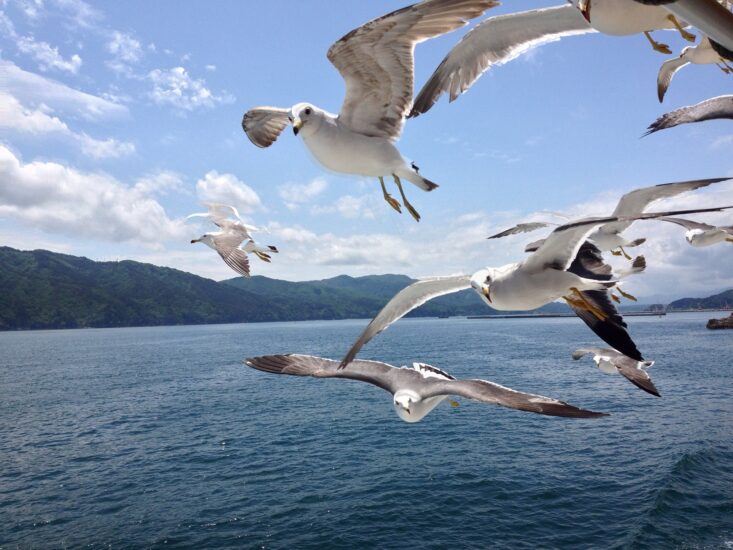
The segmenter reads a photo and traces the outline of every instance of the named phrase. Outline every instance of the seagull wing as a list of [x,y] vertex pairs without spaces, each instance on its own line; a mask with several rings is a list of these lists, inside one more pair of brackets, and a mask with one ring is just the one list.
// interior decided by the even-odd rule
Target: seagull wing
[[506,407],[545,415],[584,418],[607,416],[607,413],[601,413],[578,408],[567,403],[553,398],[517,391],[489,381],[477,379],[442,381],[435,379],[428,381],[421,393],[422,398],[444,395],[455,395],[487,403],[500,405]]
[[682,124],[698,122],[715,119],[733,119],[733,95],[723,95],[703,101],[691,106],[686,106],[676,110],[666,113],[661,116],[650,125],[644,135],[648,135],[655,132]]
[[457,292],[470,287],[470,276],[462,275],[463,276],[441,277],[424,279],[413,283],[396,294],[373,319],[356,341],[341,362],[341,369],[353,361],[360,349],[375,336],[408,313],[431,299],[444,295]]
[[538,46],[561,39],[566,36],[595,32],[575,6],[567,5],[533,10],[488,18],[469,32],[463,38],[446,56],[416,97],[410,116],[417,116],[428,111],[437,101],[443,93],[448,92],[450,102],[463,93],[486,71],[494,65],[500,65],[508,62]]
[[339,369],[339,361],[308,355],[290,354],[288,355],[275,355],[255,357],[246,359],[245,364],[252,368],[266,372],[299,376],[310,376],[318,378],[340,378],[357,380],[369,383],[393,393],[396,389],[396,380],[403,369],[398,369],[386,363],[375,361],[360,360],[354,361],[349,369]]
[[594,231],[596,227],[608,222],[618,220],[614,217],[608,218],[588,218],[575,221],[561,226],[554,230],[542,243],[537,250],[530,255],[523,263],[523,268],[527,271],[539,271],[549,268],[553,268],[565,271],[575,259],[582,245],[590,233]]
[[552,224],[545,222],[530,222],[528,223],[522,223],[518,224],[513,227],[491,236],[487,238],[490,239],[502,238],[506,236],[523,233],[531,232],[541,228],[547,227]]
[[242,128],[252,143],[261,148],[266,148],[276,141],[282,131],[289,123],[289,110],[287,109],[272,107],[256,107],[246,112],[243,117],[242,124]]
[[[618,354],[612,358],[612,361],[620,373],[632,383],[641,389],[660,398],[660,394],[647,372],[642,368],[638,362],[621,354]],[[653,365],[653,361],[647,361],[642,363],[647,367]]]
[[657,79],[657,88],[659,103],[663,102],[664,97],[673,77],[678,70],[679,70],[689,63],[680,57],[666,61],[662,64],[659,71]]
[[537,251],[544,243],[546,239],[543,238],[529,243],[525,246],[524,252],[528,253]]
[[246,277],[250,277],[250,267],[248,255],[238,247],[244,239],[240,233],[234,232],[221,234],[214,238],[214,242],[215,248],[226,264],[236,272]]
[[[711,178],[705,179],[668,183],[637,189],[623,195],[611,216],[618,217],[633,217],[643,213],[647,206],[659,199],[673,197],[684,192],[699,189],[731,178]],[[616,234],[622,232],[632,224],[634,220],[626,220],[605,224],[600,229],[601,233]]]
[[348,33],[330,47],[327,55],[346,82],[346,94],[338,120],[354,131],[368,136],[381,137],[396,140],[400,135],[404,121],[412,102],[414,71],[414,48],[416,44],[430,38],[436,37],[466,25],[467,21],[480,15],[487,9],[499,4],[493,0],[426,0],[375,19]]
[[595,348],[592,347],[588,348],[581,348],[577,349],[573,352],[572,357],[574,360],[578,360],[588,354],[592,354],[597,355],[602,354],[604,350],[600,348]]
[[702,231],[708,230],[715,229],[715,227],[711,225],[704,223],[680,218],[668,217],[661,217],[659,220],[673,223],[681,226],[688,230],[697,229],[704,230]]

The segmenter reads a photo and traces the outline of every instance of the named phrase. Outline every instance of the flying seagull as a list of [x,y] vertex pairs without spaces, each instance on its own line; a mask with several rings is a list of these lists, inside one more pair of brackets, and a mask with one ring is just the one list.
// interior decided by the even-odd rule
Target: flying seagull
[[[586,242],[588,235],[601,225],[613,221],[623,221],[619,218],[589,218],[568,223],[555,229],[536,251],[523,261],[496,268],[491,267],[480,270],[471,275],[426,278],[409,285],[394,296],[368,325],[342,360],[341,369],[354,360],[360,349],[375,336],[414,309],[434,298],[472,288],[488,306],[496,310],[515,311],[532,310],[559,299],[564,299],[568,304],[595,333],[610,345],[632,358],[643,360],[642,356],[629,336],[622,318],[609,298],[608,289],[618,288],[619,280],[611,275],[611,266],[603,262],[600,252],[592,243]],[[651,219],[663,216],[678,215],[673,213],[641,214],[633,219]],[[712,208],[705,211],[720,211],[722,208]]]
[[300,135],[313,156],[327,169],[337,172],[378,178],[386,201],[400,213],[400,203],[387,192],[383,177],[392,176],[399,190],[405,207],[418,222],[421,217],[406,198],[401,183],[402,177],[425,191],[432,191],[437,185],[421,176],[413,165],[402,156],[394,144],[399,138],[412,102],[415,44],[460,28],[498,3],[494,0],[425,0],[375,19],[348,33],[330,47],[327,56],[346,81],[346,96],[338,116],[308,103],[298,103],[289,109],[270,107],[257,107],[244,114],[242,126],[249,139],[259,147],[269,147],[289,123],[293,125],[294,134]]
[[695,247],[707,247],[725,241],[733,243],[733,226],[722,226],[718,227],[704,223],[680,218],[668,217],[664,217],[659,220],[673,223],[682,226],[687,230],[685,236],[688,243]]
[[689,64],[715,64],[724,72],[728,74],[733,74],[733,68],[727,62],[713,47],[710,41],[707,37],[703,37],[698,45],[683,48],[679,57],[667,61],[662,64],[659,71],[657,79],[657,91],[659,101],[662,103],[674,75],[683,67]]
[[659,393],[645,369],[653,365],[655,361],[637,361],[626,356],[613,349],[592,347],[577,349],[572,355],[573,360],[578,360],[588,354],[593,354],[593,359],[600,370],[606,374],[611,374],[618,373],[622,375],[639,388],[655,396],[660,397]]
[[[264,230],[264,229],[253,225],[247,224],[243,221],[236,207],[226,204],[214,202],[205,202],[201,204],[207,208],[207,212],[190,214],[186,219],[190,219],[198,217],[204,217],[219,227],[224,230],[231,230],[239,232],[243,234],[245,238],[252,239],[251,233]],[[229,218],[230,215],[235,217],[234,221]]]
[[578,408],[556,399],[517,391],[486,380],[474,379],[457,380],[449,374],[435,367],[422,363],[414,363],[412,368],[403,367],[398,368],[382,362],[361,360],[355,361],[350,369],[338,369],[339,361],[306,355],[293,354],[263,356],[246,359],[245,364],[249,367],[270,373],[323,378],[338,378],[356,380],[372,384],[393,394],[393,405],[398,417],[409,423],[418,422],[444,400],[453,395],[510,408],[546,415],[582,418],[594,418],[608,414]]
[[[620,221],[615,221],[604,224],[590,234],[588,238],[602,251],[608,251],[617,256],[623,255],[631,261],[631,256],[624,251],[625,247],[635,247],[645,242],[646,238],[640,238],[629,240],[621,234],[636,220],[635,216],[642,214],[648,206],[658,199],[669,198],[685,192],[703,188],[715,183],[730,180],[730,177],[725,177],[676,182],[656,185],[634,190],[623,195],[619,201],[611,216],[624,219]],[[533,222],[520,224],[487,238],[493,239],[515,234],[533,231],[539,228],[555,225],[549,222]],[[525,248],[525,252],[535,252],[543,241],[535,241]]]
[[649,126],[645,136],[655,132],[682,124],[699,122],[708,120],[719,119],[733,119],[733,95],[724,95],[715,97],[690,106],[686,106],[662,115]]
[[434,105],[443,93],[448,93],[451,102],[471,87],[482,74],[493,66],[505,64],[533,48],[571,36],[599,31],[611,35],[629,35],[643,32],[655,48],[666,53],[671,53],[668,47],[653,40],[648,31],[665,28],[679,28],[684,37],[691,37],[663,7],[641,5],[632,0],[576,0],[569,4],[508,14],[488,18],[473,29],[450,51],[417,95],[410,116],[414,117],[426,112]]

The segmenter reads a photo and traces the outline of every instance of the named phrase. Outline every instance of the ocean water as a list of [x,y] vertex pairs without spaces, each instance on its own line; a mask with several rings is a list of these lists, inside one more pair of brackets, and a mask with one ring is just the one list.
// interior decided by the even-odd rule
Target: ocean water
[[441,405],[419,424],[405,424],[393,412],[389,394],[358,382],[277,376],[251,370],[240,363],[245,356],[285,352],[311,353],[339,359],[367,321],[349,321],[0,333],[0,547],[360,548],[733,548],[733,331],[708,331],[703,327],[710,314],[676,314],[661,318],[629,318],[632,331],[644,354],[658,363],[649,371],[663,396],[655,399],[619,377],[601,374],[590,361],[573,362],[569,355],[576,346],[597,341],[578,319],[466,320],[402,320],[368,345],[362,355],[402,365],[417,359],[441,367],[460,377],[483,377],[518,389],[556,397],[612,416],[591,420],[551,418],[463,400],[458,408]]

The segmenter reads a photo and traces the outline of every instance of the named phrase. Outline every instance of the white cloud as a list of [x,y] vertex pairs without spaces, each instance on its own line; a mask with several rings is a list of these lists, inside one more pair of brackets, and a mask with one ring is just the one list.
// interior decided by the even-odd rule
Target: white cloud
[[379,211],[386,211],[382,207],[382,203],[389,208],[379,195],[370,194],[360,196],[346,195],[339,197],[334,203],[327,205],[314,205],[311,209],[311,213],[316,215],[325,214],[337,214],[348,219],[375,219]]
[[62,13],[76,25],[82,28],[91,28],[97,25],[103,17],[99,11],[82,0],[51,0],[51,3],[60,9]]
[[192,111],[198,108],[210,108],[222,103],[229,103],[235,100],[232,96],[225,92],[221,95],[215,95],[207,88],[203,79],[192,79],[185,68],[179,66],[168,70],[155,69],[148,74],[148,78],[153,84],[153,89],[149,94],[155,103],[169,105],[179,110]]
[[728,146],[733,145],[733,134],[728,134],[730,135],[721,136],[715,139],[712,143],[712,148],[719,148]]
[[118,117],[127,114],[127,109],[124,105],[71,88],[61,83],[21,69],[11,62],[0,58],[0,81],[3,87],[3,91],[16,97],[22,97],[25,104],[37,106],[43,104],[47,105],[57,112],[64,112],[94,120]]
[[75,133],[62,121],[58,117],[51,115],[48,108],[42,104],[39,109],[30,109],[23,106],[16,98],[11,95],[0,92],[0,111],[3,115],[0,119],[0,130],[4,129],[12,132],[36,135],[54,135],[66,137],[77,143],[84,153],[96,159],[109,158],[117,158],[135,153],[135,145],[128,142],[122,142],[112,138],[101,140],[95,139],[84,133]]
[[16,34],[14,26],[12,22],[2,10],[0,10],[0,35],[4,35],[10,38],[15,38]]
[[210,64],[208,65],[206,65],[205,68],[207,71],[212,72],[216,71],[216,65]]
[[162,242],[169,239],[185,239],[186,231],[182,220],[171,220],[157,201],[139,188],[127,186],[106,174],[82,172],[59,163],[37,161],[24,164],[6,147],[0,145],[0,180],[5,184],[0,187],[0,216],[9,217],[37,229],[52,233],[61,233],[77,239],[98,239],[108,241],[130,241],[160,247]]
[[117,31],[113,31],[112,36],[106,45],[107,51],[112,54],[113,58],[106,63],[113,71],[130,76],[132,73],[131,66],[137,64],[143,56],[143,50],[140,42],[131,35]]
[[33,57],[36,61],[43,72],[52,69],[76,74],[81,66],[82,60],[78,54],[74,54],[67,60],[59,53],[58,48],[50,46],[47,42],[37,41],[31,36],[26,36],[18,39],[16,43],[19,50],[24,53]]
[[145,194],[151,195],[156,194],[161,195],[165,195],[172,191],[182,193],[186,192],[181,175],[169,170],[163,170],[147,175],[136,182],[135,188]]
[[212,202],[218,202],[235,206],[241,213],[250,213],[262,207],[261,200],[255,191],[250,187],[231,174],[220,174],[216,171],[210,171],[201,179],[196,183],[196,189],[198,197],[201,201]]
[[286,207],[292,210],[296,209],[301,205],[311,200],[323,192],[328,186],[327,181],[321,177],[317,177],[305,184],[291,183],[282,184],[278,188],[278,194],[285,202]]

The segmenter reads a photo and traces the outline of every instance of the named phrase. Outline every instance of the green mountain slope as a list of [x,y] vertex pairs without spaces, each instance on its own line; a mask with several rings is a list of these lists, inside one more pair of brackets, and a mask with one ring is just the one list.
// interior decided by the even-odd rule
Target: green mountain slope
[[668,306],[667,310],[694,309],[716,309],[733,307],[733,289],[705,298],[685,298],[671,302]]

